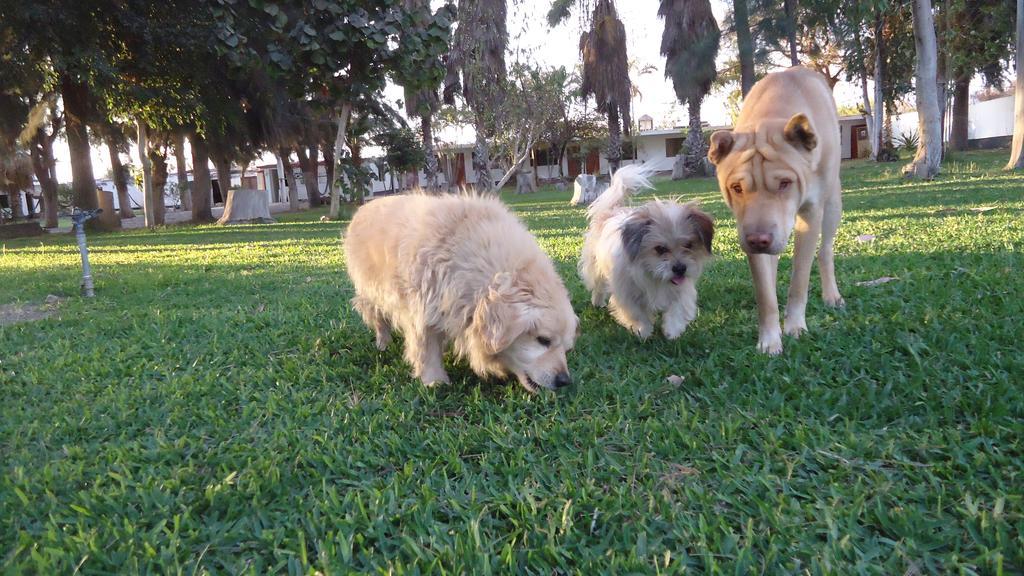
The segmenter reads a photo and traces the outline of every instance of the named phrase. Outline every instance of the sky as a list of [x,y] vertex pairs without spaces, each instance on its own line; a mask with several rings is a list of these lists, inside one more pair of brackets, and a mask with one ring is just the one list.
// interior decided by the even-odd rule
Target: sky
[[[637,61],[637,69],[650,64],[655,71],[631,78],[642,96],[634,101],[634,120],[645,114],[652,117],[656,127],[684,126],[687,122],[685,107],[678,104],[670,81],[664,77],[664,59],[660,54],[660,42],[664,24],[657,15],[659,0],[617,0],[616,5],[626,30],[628,42],[627,51],[628,59]],[[512,47],[519,49],[541,65],[575,68],[580,60],[578,47],[581,30],[580,14],[574,12],[566,22],[551,30],[545,22],[550,0],[509,0],[508,28]],[[724,92],[718,91],[709,95],[702,104],[701,118],[713,126],[727,125],[729,121]],[[59,182],[71,182],[71,173],[66,141],[60,140],[55,146]],[[836,88],[835,94],[838,105],[857,103],[859,99],[859,88],[841,82]],[[97,178],[103,177],[111,168],[106,148],[93,148],[93,168]],[[472,132],[438,134],[443,141],[472,142]],[[712,11],[721,26],[729,4],[720,0],[712,0]],[[402,98],[402,89],[390,85],[384,96],[393,102]],[[719,68],[731,55],[723,43],[719,58]],[[130,154],[132,163],[139,165],[135,149]]]

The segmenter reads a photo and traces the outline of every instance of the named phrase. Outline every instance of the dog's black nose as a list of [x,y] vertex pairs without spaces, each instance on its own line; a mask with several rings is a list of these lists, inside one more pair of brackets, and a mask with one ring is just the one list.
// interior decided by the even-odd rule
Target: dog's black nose
[[570,375],[566,372],[562,372],[557,374],[554,380],[554,384],[555,388],[563,388],[570,385],[572,382]]
[[685,264],[677,263],[672,266],[671,270],[675,276],[681,276],[685,275],[687,268]]

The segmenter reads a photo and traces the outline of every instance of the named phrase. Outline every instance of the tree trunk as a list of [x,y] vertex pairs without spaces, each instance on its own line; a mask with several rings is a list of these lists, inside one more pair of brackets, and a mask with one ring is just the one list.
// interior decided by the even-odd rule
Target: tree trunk
[[142,167],[143,181],[143,202],[144,218],[146,227],[153,228],[156,224],[156,219],[152,167],[149,156],[149,144],[147,136],[147,128],[145,124],[141,119],[137,119],[136,123],[137,131],[137,141],[138,153]]
[[289,211],[296,211],[300,209],[300,205],[297,184],[294,174],[293,167],[290,160],[291,150],[285,147],[279,148],[279,156],[284,166],[284,172],[283,176],[288,190],[289,206]]
[[182,210],[191,210],[191,192],[192,186],[189,182],[185,155],[185,135],[181,133],[175,134],[174,150],[178,183],[178,188]]
[[323,200],[323,196],[319,187],[319,143],[313,143],[308,146],[310,169],[313,180],[312,186],[313,192],[313,198],[311,198],[311,206],[320,206],[324,204]]
[[[97,190],[91,162],[91,150],[87,128],[88,114],[90,109],[88,86],[83,82],[77,81],[64,74],[61,79],[61,92],[64,105],[65,125],[65,134],[68,144],[72,174],[73,206],[83,210],[89,210],[98,208]],[[92,218],[86,224],[86,229],[103,229],[99,218]]]
[[119,205],[119,210],[121,219],[134,218],[135,216],[130,204],[130,199],[127,186],[128,186],[126,170],[120,158],[116,143],[112,139],[108,138],[106,142],[111,163],[111,168],[117,196]]
[[490,164],[489,147],[483,126],[479,121],[476,125],[476,142],[472,154],[472,166],[477,175],[476,188],[482,192],[489,192],[494,191],[494,183],[490,169]]
[[153,211],[155,219],[155,226],[165,225],[165,194],[168,171],[166,151],[158,147],[151,146],[149,152],[149,157],[152,174],[152,191]]
[[432,193],[437,193],[440,187],[438,179],[439,167],[433,139],[433,135],[432,118],[430,114],[423,114],[420,119],[421,121],[421,134],[425,156],[424,161],[424,166],[425,188]]
[[741,92],[744,98],[754,84],[753,43],[749,25],[749,13],[747,0],[733,0],[734,20],[737,36],[738,57],[740,62],[741,82]]
[[607,117],[609,133],[609,142],[607,152],[607,158],[609,165],[610,174],[613,175],[619,168],[621,162],[622,152],[622,137],[618,109],[616,104],[613,102],[608,105],[608,110]]
[[683,176],[687,178],[707,175],[705,160],[707,153],[705,148],[700,115],[701,109],[701,99],[691,97],[688,103],[689,115],[689,128],[685,143],[685,153],[683,157]]
[[215,154],[213,159],[215,167],[217,171],[217,179],[221,197],[221,202],[226,204],[228,192],[231,187],[231,161],[229,157],[221,154]]
[[198,223],[213,222],[212,207],[212,186],[209,168],[209,149],[205,140],[196,134],[190,134],[189,139],[192,154],[194,179],[191,192],[192,196],[192,221]]
[[861,82],[863,105],[863,111],[869,137],[869,142],[871,147],[870,158],[874,160],[877,159],[878,150],[877,148],[878,144],[877,140],[874,136],[876,128],[876,119],[874,114],[868,89],[866,68],[861,70]]
[[874,74],[874,85],[875,121],[873,127],[872,142],[873,158],[876,162],[885,160],[889,143],[885,138],[884,128],[886,121],[886,115],[888,111],[885,105],[884,98],[885,68],[885,55],[884,22],[880,9],[876,7],[875,36],[876,44]]
[[796,28],[797,24],[796,20],[797,0],[784,0],[784,8],[786,19],[787,33],[789,44],[791,65],[796,66],[801,63],[798,56]]
[[[318,187],[316,147],[314,146],[309,149],[301,145],[296,148],[298,159],[303,176],[304,185],[311,208],[319,206],[321,203]],[[309,156],[312,151],[312,157]]]
[[326,190],[328,202],[333,202],[333,198],[339,194],[336,189],[335,172],[335,161],[333,147],[324,143],[321,147],[324,158],[324,165],[327,189]]
[[[22,193],[17,183],[12,181],[8,181],[5,186],[7,194],[8,202],[10,207],[12,220],[18,220],[24,218],[25,216],[22,210]],[[15,178],[20,180],[20,177]]]
[[905,176],[924,179],[934,178],[939,172],[942,142],[940,110],[937,91],[937,52],[935,28],[930,0],[914,0],[912,4],[916,62],[915,89],[919,122],[919,144],[913,161],[902,169]]
[[958,151],[966,150],[968,145],[969,127],[969,120],[970,74],[960,72],[954,81],[952,114],[949,144],[950,149]]
[[1012,170],[1024,169],[1024,0],[1017,0],[1016,35],[1016,54],[1015,58],[1016,80],[1014,118],[1014,127],[1010,159],[1005,169]]
[[57,180],[52,176],[51,167],[55,163],[52,146],[53,142],[53,137],[47,134],[41,127],[33,138],[30,154],[35,175],[40,184],[43,199],[44,223],[44,228],[56,228],[58,225]]
[[[345,144],[347,140],[347,127],[351,114],[352,107],[350,103],[345,102],[337,119],[337,127],[335,137],[333,153],[333,174],[342,174],[344,182],[348,185],[348,179],[344,176],[345,172],[341,164],[344,158],[345,152]],[[329,217],[336,220],[340,215],[340,193],[336,185],[331,190]]]
[[[362,145],[360,137],[355,135],[350,134],[348,140],[348,146],[351,153],[351,164],[357,169],[361,169],[363,165],[362,149]],[[353,182],[349,184],[354,191],[354,195],[360,199],[360,203],[364,202],[368,192],[361,182]]]

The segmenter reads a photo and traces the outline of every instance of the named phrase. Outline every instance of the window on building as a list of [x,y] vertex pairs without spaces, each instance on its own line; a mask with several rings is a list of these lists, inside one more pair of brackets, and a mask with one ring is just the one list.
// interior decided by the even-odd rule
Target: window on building
[[532,166],[547,166],[555,163],[552,158],[553,154],[550,149],[535,149],[533,152]]
[[683,145],[684,139],[683,137],[679,137],[675,138],[670,138],[666,139],[665,143],[666,157],[672,158],[678,155]]

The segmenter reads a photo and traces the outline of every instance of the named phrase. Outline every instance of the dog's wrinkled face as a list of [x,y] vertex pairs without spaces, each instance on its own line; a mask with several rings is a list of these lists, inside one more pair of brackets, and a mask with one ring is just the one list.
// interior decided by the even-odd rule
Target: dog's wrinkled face
[[820,156],[813,126],[805,115],[797,114],[787,121],[777,120],[762,121],[755,132],[718,131],[712,134],[708,157],[716,166],[721,192],[736,217],[740,243],[743,250],[749,254],[779,254],[785,249],[797,214],[807,193],[806,186]]
[[580,324],[573,311],[567,294],[560,284],[544,287],[520,285],[508,273],[498,273],[489,288],[487,295],[479,302],[473,320],[478,336],[473,351],[479,361],[487,366],[487,371],[503,375],[514,374],[525,389],[536,393],[540,388],[557,389],[572,384],[565,355],[573,348]]
[[713,234],[713,220],[693,204],[680,204],[663,201],[652,201],[636,209],[622,225],[621,230],[623,247],[630,262],[642,269],[645,274],[657,281],[680,285],[688,278],[698,278],[704,264],[711,254]]

